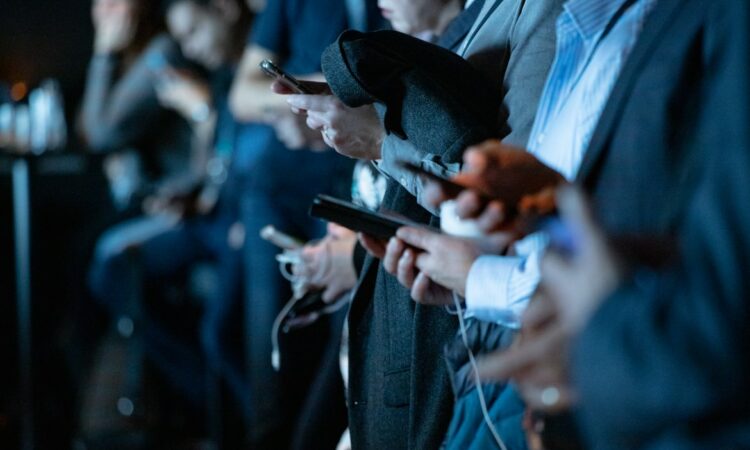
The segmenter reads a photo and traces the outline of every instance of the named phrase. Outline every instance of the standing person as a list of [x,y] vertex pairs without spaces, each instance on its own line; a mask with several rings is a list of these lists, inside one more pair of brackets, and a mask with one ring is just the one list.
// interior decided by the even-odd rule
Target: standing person
[[[386,1],[379,4],[384,16],[396,31],[407,33],[448,48],[457,47],[468,32],[483,4],[483,0],[477,0],[467,9],[463,9],[464,3],[459,0],[423,0],[419,1]],[[356,247],[356,233],[330,223],[328,235],[321,241],[309,244],[302,250],[303,260],[299,269],[312,285],[324,289],[323,299],[331,302],[338,301],[344,295],[349,298],[357,280],[355,269],[359,269],[364,261],[365,252],[361,246]],[[380,141],[383,130],[372,107],[361,108],[358,112],[345,106],[334,95],[295,95],[291,90],[279,83],[273,85],[275,92],[287,95],[287,102],[299,112],[307,110],[307,125],[313,127],[318,120],[330,130],[341,130],[340,123],[345,122],[361,131],[372,126],[371,139]],[[369,161],[359,160],[355,167],[352,198],[355,203],[376,210],[382,200],[386,185],[386,179]],[[303,414],[310,418],[318,414],[317,405],[311,405],[309,401]],[[339,448],[352,448],[348,429],[342,437]],[[304,428],[311,435],[319,426],[314,420]],[[329,364],[335,364],[335,371],[338,371],[339,355],[338,349]],[[324,87],[308,81],[307,85],[314,89]],[[361,139],[357,145],[367,145],[368,139]],[[342,348],[347,349],[346,330]],[[333,343],[340,345],[340,341],[336,338]],[[336,142],[329,142],[332,147]]]
[[[497,142],[487,142],[468,152],[466,158],[464,183],[481,177],[481,165],[475,161],[487,154],[496,154],[497,158],[486,158],[484,167],[492,167],[498,170],[488,188],[490,192],[505,195],[514,190],[528,189],[533,194],[534,185],[552,187],[566,179],[573,180],[607,102],[656,2],[652,0],[625,2],[588,0],[568,2],[558,22],[558,52],[547,82],[528,147],[529,153],[510,149]],[[411,289],[414,299],[425,304],[452,305],[452,295],[428,296],[425,284],[436,283],[464,297],[467,316],[472,317],[467,323],[475,329],[488,326],[475,323],[476,319],[498,323],[515,329],[520,327],[520,317],[537,285],[539,278],[539,267],[544,239],[536,234],[512,245],[510,255],[482,255],[483,251],[475,240],[457,238],[421,230],[403,230],[401,234],[410,249],[419,248],[420,256],[406,252],[404,243],[397,240],[389,248],[385,267]],[[529,161],[514,166],[508,162],[514,151],[516,155],[535,155],[560,173],[548,170],[529,171],[535,165]],[[524,173],[517,181],[519,186],[511,186],[516,173]],[[570,25],[575,21],[586,29],[585,33]],[[500,161],[506,161],[503,174],[499,172]],[[469,366],[468,358],[464,358],[463,365]],[[515,157],[518,163],[525,158]],[[586,13],[597,10],[596,15]]]
[[746,275],[750,245],[745,231],[750,220],[745,205],[750,194],[748,148],[748,37],[750,17],[747,2],[660,0],[657,5],[599,123],[578,175],[578,183],[591,197],[590,205],[572,191],[561,194],[559,201],[563,216],[577,237],[572,255],[548,254],[542,264],[542,285],[546,294],[530,306],[524,323],[531,329],[516,349],[488,358],[479,370],[488,379],[515,378],[529,403],[553,415],[574,407],[578,424],[592,448],[613,449],[748,449],[748,347],[749,287]]
[[[323,224],[307,217],[308,206],[317,193],[348,192],[353,164],[332,152],[315,152],[326,149],[319,133],[309,130],[302,119],[291,113],[284,99],[270,91],[272,80],[264,75],[258,67],[262,60],[269,59],[293,75],[309,78],[320,73],[320,54],[347,27],[367,28],[368,23],[377,22],[374,12],[375,2],[328,0],[278,0],[269,2],[259,17],[247,47],[231,96],[232,109],[238,119],[269,124],[263,144],[257,146],[248,165],[247,184],[242,202],[243,220],[246,232],[245,256],[247,363],[252,399],[250,429],[251,444],[258,448],[283,448],[288,445],[295,420],[315,370],[327,336],[324,323],[285,336],[281,348],[281,373],[276,373],[271,364],[273,323],[283,304],[291,295],[286,280],[280,275],[275,257],[279,250],[259,237],[259,230],[267,224],[305,240],[321,236],[325,231]],[[312,151],[293,151],[302,147]]]
[[[443,440],[451,417],[452,397],[443,358],[443,347],[456,332],[456,319],[441,308],[425,305],[414,305],[407,290],[400,286],[397,279],[380,269],[379,259],[385,252],[385,244],[365,240],[373,256],[365,262],[350,312],[350,377],[349,396],[351,436],[355,448],[437,448]],[[447,44],[478,70],[502,106],[483,120],[493,123],[490,136],[498,136],[517,144],[525,142],[530,132],[536,107],[554,52],[554,22],[560,10],[561,1],[525,2],[487,0],[481,7],[477,19],[469,29],[464,40]],[[372,127],[345,127],[346,122],[308,121],[309,125],[323,131],[328,143],[344,155],[378,162],[378,168],[390,177],[384,203],[385,208],[405,215],[416,222],[437,224],[437,219],[419,206],[423,205],[421,180],[394,164],[400,160],[410,160],[430,170],[442,173],[456,171],[460,163],[462,148],[440,154],[428,154],[433,148],[420,148],[420,143]],[[414,118],[420,114],[405,108],[397,113]],[[436,133],[439,126],[425,121],[424,128],[434,127]],[[354,109],[361,112],[370,105]]]

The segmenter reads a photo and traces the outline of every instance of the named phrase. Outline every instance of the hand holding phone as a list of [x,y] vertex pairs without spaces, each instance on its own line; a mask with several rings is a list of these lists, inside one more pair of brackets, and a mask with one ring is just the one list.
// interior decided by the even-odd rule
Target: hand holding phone
[[261,70],[268,76],[278,81],[278,82],[291,89],[298,94],[314,94],[311,89],[307,88],[302,82],[287,73],[282,69],[277,66],[271,61],[266,59],[261,62],[260,65]]
[[373,237],[386,240],[394,236],[399,228],[406,226],[419,226],[413,222],[406,219],[372,211],[349,202],[324,195],[319,195],[314,201],[310,210],[311,216],[341,225],[351,230],[364,233]]

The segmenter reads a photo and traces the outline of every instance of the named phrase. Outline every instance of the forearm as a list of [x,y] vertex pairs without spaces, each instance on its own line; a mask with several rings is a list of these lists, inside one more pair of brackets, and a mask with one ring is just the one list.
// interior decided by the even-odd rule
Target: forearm
[[268,59],[278,63],[276,54],[257,46],[251,46],[246,50],[230,93],[230,108],[237,119],[244,122],[266,122],[270,120],[278,113],[289,109],[284,96],[273,93],[271,89],[272,79],[261,72],[259,65],[263,60]]
[[97,55],[92,58],[88,71],[86,84],[82,103],[81,118],[82,132],[90,148],[95,151],[103,151],[107,149],[107,143],[113,131],[111,126],[102,118],[106,116],[105,112],[119,62],[114,55]]
[[165,38],[159,38],[131,65],[119,79],[115,79],[118,68],[116,59],[111,56],[97,56],[92,63],[84,104],[83,124],[90,146],[98,151],[114,150],[130,145],[149,129],[164,111],[158,102],[154,88],[154,74],[148,63],[149,58],[158,53],[165,54],[170,51],[171,41]]

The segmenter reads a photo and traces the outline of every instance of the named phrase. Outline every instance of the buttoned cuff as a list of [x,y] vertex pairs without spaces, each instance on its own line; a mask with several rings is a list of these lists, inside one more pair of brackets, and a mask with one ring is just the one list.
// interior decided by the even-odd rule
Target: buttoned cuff
[[512,328],[521,328],[521,316],[526,307],[539,279],[538,270],[526,271],[528,259],[524,257],[493,256],[487,255],[478,258],[472,266],[467,280],[466,293],[466,315],[480,320],[497,323]]
[[460,169],[460,164],[456,163],[445,164],[438,155],[421,153],[408,141],[402,140],[392,134],[386,136],[381,147],[381,160],[377,162],[376,166],[380,172],[397,182],[417,199],[418,203],[434,215],[439,216],[439,208],[434,207],[424,200],[424,186],[422,178],[401,167],[403,162],[408,162],[436,175],[443,177],[449,177],[456,174]]

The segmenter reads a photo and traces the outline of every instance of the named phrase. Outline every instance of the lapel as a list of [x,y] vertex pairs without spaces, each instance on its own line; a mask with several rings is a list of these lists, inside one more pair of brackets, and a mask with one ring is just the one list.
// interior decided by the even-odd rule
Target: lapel
[[485,0],[482,8],[464,40],[461,44],[457,53],[461,56],[465,58],[468,50],[477,34],[481,30],[483,25],[489,18],[495,10],[499,7],[502,2],[508,0]]
[[457,16],[450,23],[438,40],[437,45],[450,50],[456,50],[467,35],[477,19],[485,0],[475,0],[475,2]]
[[605,156],[613,131],[622,118],[622,113],[643,67],[651,56],[653,48],[661,42],[664,38],[663,30],[670,25],[677,14],[677,9],[687,2],[684,0],[660,0],[646,23],[635,47],[620,75],[600,119],[584,157],[576,181],[584,183],[588,180],[600,159]]

